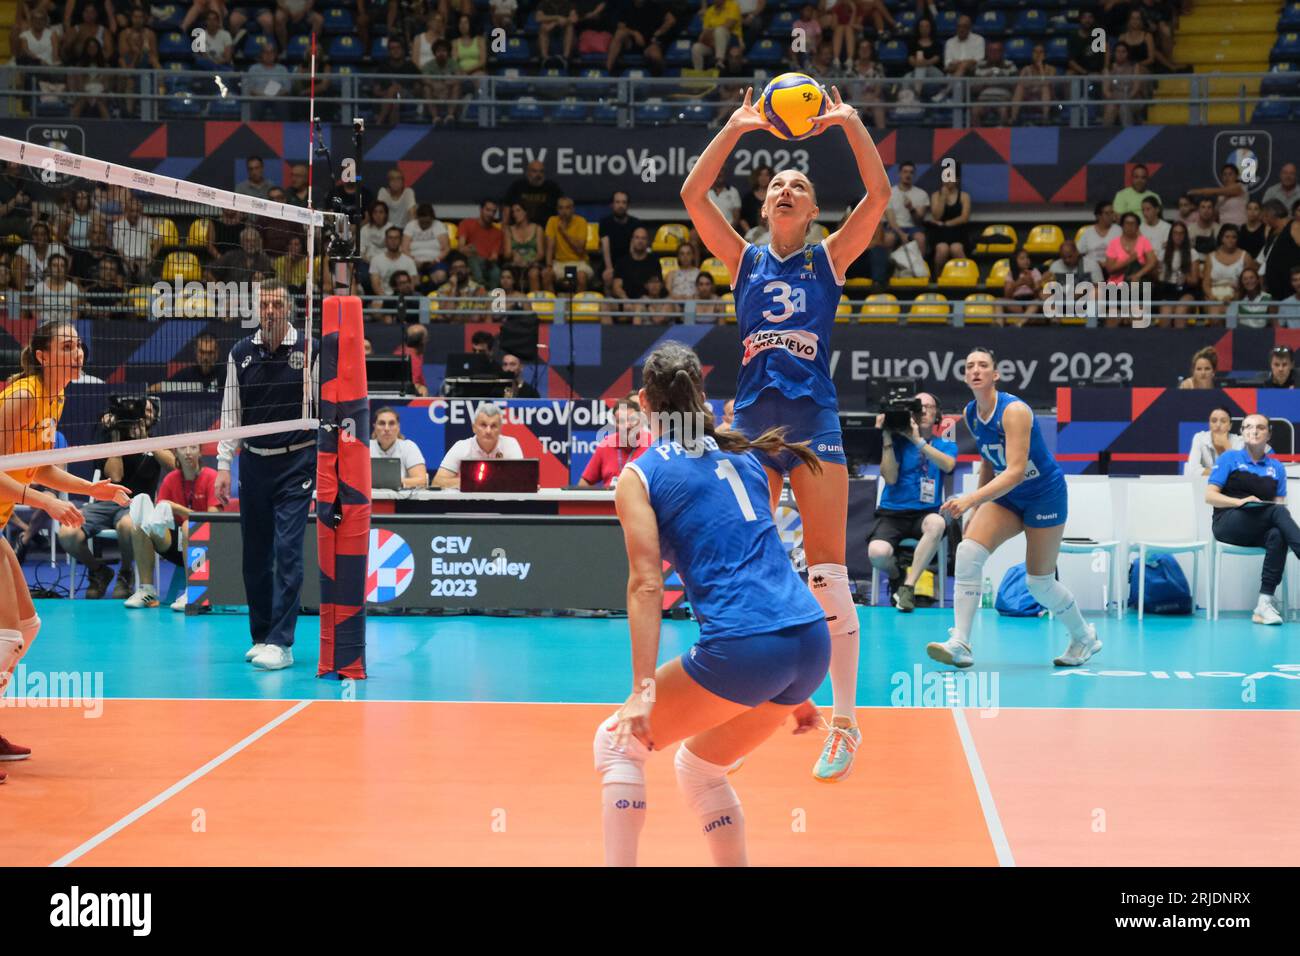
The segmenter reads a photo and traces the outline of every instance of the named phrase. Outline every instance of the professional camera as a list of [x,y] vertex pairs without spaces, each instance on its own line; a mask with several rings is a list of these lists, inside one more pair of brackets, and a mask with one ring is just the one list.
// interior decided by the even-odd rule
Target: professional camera
[[889,390],[880,402],[880,411],[884,417],[882,429],[896,432],[910,433],[913,421],[919,421],[922,411],[922,404],[919,398],[914,397],[915,389],[908,386],[899,386]]
[[[111,396],[106,415],[106,426],[118,440],[137,437],[134,433],[141,430],[146,420],[146,407],[151,400],[141,396]],[[158,408],[154,407],[156,421]]]
[[575,265],[565,265],[563,278],[557,279],[555,285],[556,291],[562,294],[571,295],[576,292],[577,285],[578,267]]

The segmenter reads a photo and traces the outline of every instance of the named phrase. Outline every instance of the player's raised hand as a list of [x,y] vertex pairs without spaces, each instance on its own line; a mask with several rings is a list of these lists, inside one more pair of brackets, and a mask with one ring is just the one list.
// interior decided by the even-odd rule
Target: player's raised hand
[[831,86],[828,92],[828,107],[825,112],[818,116],[812,118],[813,129],[811,135],[817,135],[834,126],[842,126],[847,122],[857,117],[857,109],[850,104],[844,102],[837,86]]
[[101,501],[112,501],[122,506],[129,506],[131,499],[130,491],[127,487],[105,480],[92,483],[87,492],[92,498]]
[[754,130],[771,130],[770,125],[753,99],[754,89],[750,86],[746,91],[742,103],[727,120],[726,128],[742,133]]

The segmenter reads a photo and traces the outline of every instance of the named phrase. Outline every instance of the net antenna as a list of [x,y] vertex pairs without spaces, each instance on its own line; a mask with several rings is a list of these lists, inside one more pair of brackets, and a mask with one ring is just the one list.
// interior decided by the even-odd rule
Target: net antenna
[[69,386],[58,426],[68,445],[58,450],[11,432],[18,426],[0,422],[0,470],[15,470],[315,429],[318,424],[310,361],[301,354],[284,358],[303,378],[303,405],[258,405],[256,395],[244,394],[240,424],[221,428],[221,407],[231,345],[259,329],[258,289],[263,281],[278,279],[307,304],[303,324],[286,333],[286,340],[305,333],[304,349],[313,348],[317,230],[336,232],[347,227],[344,216],[209,187],[0,135],[0,161],[17,164],[27,175],[22,187],[32,200],[31,231],[14,256],[24,294],[10,298],[8,320],[0,330],[0,380],[16,374],[15,357],[43,322],[58,321],[76,325],[86,351],[82,374]]

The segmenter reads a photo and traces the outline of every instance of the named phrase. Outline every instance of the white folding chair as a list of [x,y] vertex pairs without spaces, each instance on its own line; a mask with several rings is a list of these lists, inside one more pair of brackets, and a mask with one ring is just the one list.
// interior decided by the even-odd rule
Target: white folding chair
[[[1146,559],[1149,554],[1172,554],[1189,553],[1193,555],[1193,573],[1190,585],[1194,607],[1199,574],[1199,562],[1202,552],[1208,557],[1209,541],[1196,539],[1197,517],[1194,485],[1191,481],[1140,481],[1129,484],[1127,491],[1126,520],[1127,557],[1138,551],[1139,566],[1137,604],[1139,621],[1143,618],[1144,608]],[[1206,611],[1207,621],[1212,615],[1211,602],[1207,600]]]
[[1110,479],[1104,476],[1081,476],[1071,475],[1066,477],[1069,501],[1068,516],[1059,554],[1095,556],[1104,552],[1107,570],[1103,583],[1103,612],[1109,600],[1115,600],[1117,617],[1122,617],[1124,604],[1122,589],[1119,584],[1119,554],[1120,542],[1114,533],[1114,501]]
[[[938,565],[936,573],[936,592],[938,608],[946,608],[946,580],[948,557],[948,540],[946,532],[940,539],[933,561],[937,561]],[[880,572],[873,564],[870,588],[870,606],[877,606]],[[908,537],[899,541],[899,547],[915,548],[919,542],[918,538]],[[877,506],[883,493],[885,482],[882,476],[877,482]]]
[[[1213,539],[1213,556],[1210,599],[1213,611],[1213,619],[1218,621],[1220,609],[1220,585],[1222,561],[1224,556],[1262,557],[1267,553],[1263,547],[1235,545]],[[1287,578],[1284,565],[1283,579],[1281,583],[1281,613],[1284,619],[1288,617]]]

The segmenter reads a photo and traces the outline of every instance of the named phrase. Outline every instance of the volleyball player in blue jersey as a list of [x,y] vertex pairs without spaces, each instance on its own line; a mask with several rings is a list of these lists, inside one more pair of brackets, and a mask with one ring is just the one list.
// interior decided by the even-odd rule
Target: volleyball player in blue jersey
[[1055,578],[1056,566],[1068,510],[1067,491],[1063,473],[1046,446],[1037,421],[1028,405],[1016,396],[997,391],[998,376],[994,354],[988,349],[975,349],[966,357],[965,380],[975,397],[965,408],[964,419],[976,441],[982,459],[978,490],[946,501],[940,510],[956,518],[975,508],[955,553],[954,626],[947,641],[928,644],[926,653],[937,661],[963,668],[972,666],[970,628],[981,597],[982,570],[991,552],[1021,531],[1026,535],[1026,585],[1035,600],[1063,622],[1071,638],[1066,652],[1053,661],[1059,666],[1080,666],[1103,647],[1093,627],[1085,622],[1071,592]]
[[769,484],[770,505],[775,509],[787,473],[800,513],[810,589],[825,613],[832,637],[831,679],[833,700],[831,731],[813,771],[817,779],[831,783],[847,776],[861,735],[857,728],[855,704],[859,649],[858,616],[851,596],[845,559],[848,478],[834,385],[830,373],[830,335],[848,267],[866,250],[887,205],[891,184],[872,140],[856,111],[831,87],[829,110],[815,121],[817,133],[835,126],[844,129],[866,192],[840,229],[818,244],[806,243],[806,233],[819,214],[814,186],[804,171],[784,169],[772,177],[760,212],[772,231],[770,244],[752,246],[741,237],[709,198],[709,191],[742,133],[771,128],[752,102],[752,90],[702,154],[684,184],[680,193],[701,239],[730,272],[743,351],[736,397],[734,428],[753,439],[772,427],[786,427],[789,441],[806,442],[822,464],[818,471],[789,454],[761,456]]
[[[825,678],[831,651],[825,614],[793,570],[768,509],[766,475],[750,451],[791,455],[814,472],[821,466],[807,448],[785,443],[776,429],[750,440],[737,431],[714,431],[712,415],[705,400],[699,358],[686,346],[670,341],[646,360],[639,400],[651,426],[652,443],[640,457],[626,466],[615,499],[629,557],[628,615],[632,644],[633,691],[621,709],[598,726],[594,741],[595,765],[601,774],[606,863],[634,866],[646,811],[645,761],[651,752],[682,740],[674,761],[680,790],[699,819],[716,865],[747,865],[743,813],[726,775],[794,712],[797,734],[813,728],[820,720],[809,697]],[[663,561],[674,564],[700,627],[700,639],[688,652],[656,668],[663,606]]]

